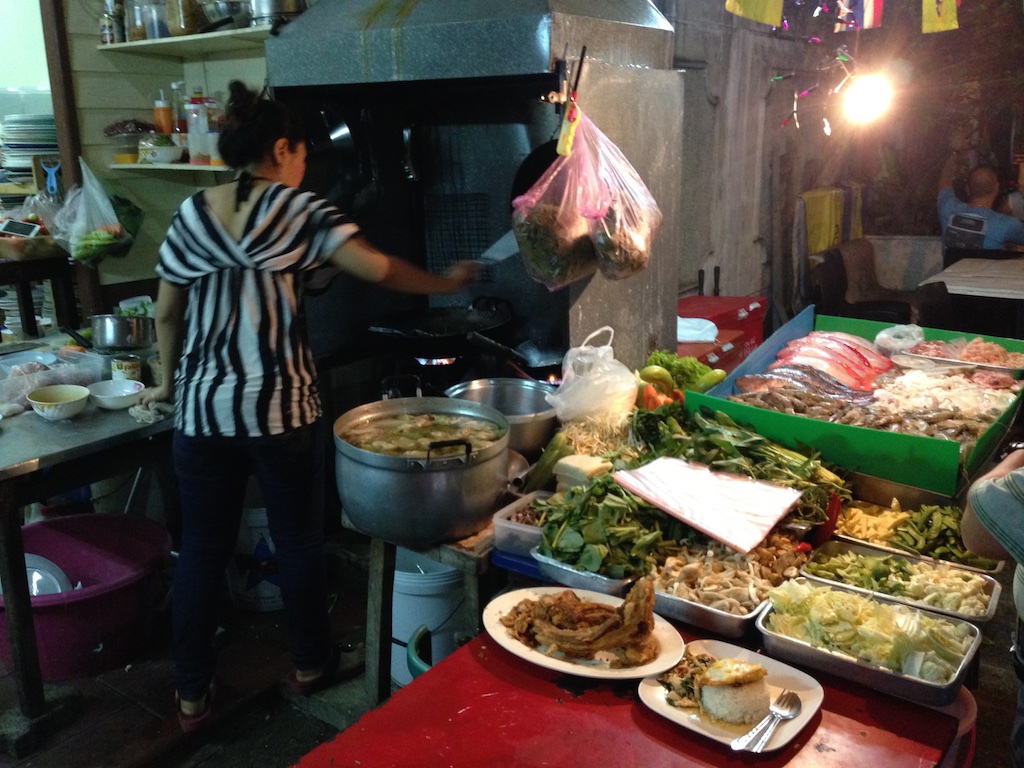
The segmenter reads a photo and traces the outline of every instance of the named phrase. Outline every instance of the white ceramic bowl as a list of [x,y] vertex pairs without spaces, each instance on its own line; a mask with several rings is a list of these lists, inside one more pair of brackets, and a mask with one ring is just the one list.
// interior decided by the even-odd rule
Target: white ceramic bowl
[[142,382],[130,380],[105,380],[89,384],[88,389],[92,401],[101,408],[112,410],[124,409],[130,407],[138,402],[145,387]]
[[28,393],[27,398],[36,413],[47,420],[60,420],[72,418],[80,413],[87,405],[90,393],[87,387],[76,385],[63,384],[43,387]]
[[140,147],[139,152],[139,158],[140,162],[151,163],[173,163],[177,162],[181,159],[183,152],[183,147],[179,146],[153,146],[149,147]]

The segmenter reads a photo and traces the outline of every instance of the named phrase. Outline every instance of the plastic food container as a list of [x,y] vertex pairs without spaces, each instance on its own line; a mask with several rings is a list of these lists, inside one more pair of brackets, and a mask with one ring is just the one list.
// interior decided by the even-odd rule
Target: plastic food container
[[808,564],[834,556],[849,553],[871,557],[900,557],[912,563],[920,563],[933,568],[944,566],[954,571],[964,571],[984,581],[984,592],[989,598],[987,610],[983,615],[971,615],[919,602],[909,598],[883,593],[810,573],[806,570],[807,564],[801,571],[801,575],[813,582],[834,586],[872,596],[975,623],[989,622],[995,615],[1001,590],[1001,586],[997,580],[976,570],[930,559],[917,558],[905,553],[900,554],[881,551],[871,546],[853,544],[837,541],[829,541],[814,551],[809,559]]
[[[865,685],[888,694],[930,706],[945,706],[955,700],[981,643],[981,632],[971,622],[963,622],[968,629],[972,638],[969,648],[951,680],[945,684],[934,683],[897,672],[861,660],[849,655],[816,647],[806,642],[775,633],[766,625],[774,610],[770,604],[756,619],[756,626],[762,636],[765,651],[771,656]],[[917,611],[940,621],[959,621],[931,611],[909,607],[878,596],[876,600],[894,605],[897,610],[909,612]],[[851,592],[855,591],[830,585],[831,589]]]
[[493,519],[495,530],[495,548],[507,553],[530,557],[531,550],[539,546],[542,536],[542,529],[535,525],[514,522],[510,519],[520,511],[530,506],[535,499],[543,499],[551,496],[551,492],[541,491],[535,491],[517,499],[494,514]]
[[529,553],[537,563],[541,574],[552,581],[573,588],[585,589],[610,595],[623,597],[633,584],[634,579],[614,579],[597,574],[579,570],[567,564],[540,554],[535,546]]

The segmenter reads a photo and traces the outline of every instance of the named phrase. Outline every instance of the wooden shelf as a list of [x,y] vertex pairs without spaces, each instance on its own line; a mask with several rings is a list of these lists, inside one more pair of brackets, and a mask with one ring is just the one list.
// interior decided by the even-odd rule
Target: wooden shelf
[[221,173],[230,172],[234,170],[227,166],[201,165],[194,165],[187,163],[147,163],[127,164],[113,163],[108,165],[108,169],[121,170],[166,170],[177,171],[210,172]]
[[111,44],[98,46],[98,50],[106,52],[114,51],[161,56],[183,59],[199,57],[212,53],[253,51],[262,54],[264,41],[269,37],[272,25],[262,25],[255,27],[214,31],[208,33]]

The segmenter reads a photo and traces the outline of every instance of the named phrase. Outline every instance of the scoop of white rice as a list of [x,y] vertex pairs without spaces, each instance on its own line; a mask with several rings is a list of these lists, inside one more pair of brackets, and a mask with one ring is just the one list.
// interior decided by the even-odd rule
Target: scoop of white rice
[[704,711],[713,717],[725,722],[737,724],[750,724],[758,722],[769,713],[770,695],[766,680],[762,678],[757,681],[740,685],[709,686],[705,685],[701,687],[701,705]]

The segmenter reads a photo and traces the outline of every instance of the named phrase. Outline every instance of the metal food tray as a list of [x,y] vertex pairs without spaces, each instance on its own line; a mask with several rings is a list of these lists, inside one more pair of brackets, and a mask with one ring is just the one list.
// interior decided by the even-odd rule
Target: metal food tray
[[706,606],[691,600],[660,591],[655,591],[655,612],[664,617],[676,620],[731,638],[740,638],[753,628],[756,619],[769,603],[766,599],[748,614],[740,616]]
[[[847,476],[854,500],[887,506],[895,496],[903,508],[917,510],[923,505],[954,506],[962,506],[958,499],[921,488],[853,471]],[[872,548],[883,553],[916,558],[926,562],[945,563],[953,567],[985,574],[999,573],[1004,568],[1004,561],[999,561],[994,569],[984,569],[938,558],[922,557],[898,547],[875,543],[837,532],[833,535],[835,539],[843,542]]]
[[[944,706],[953,702],[959,693],[972,662],[980,647],[982,636],[980,630],[971,622],[963,622],[972,636],[971,644],[952,680],[944,684],[933,683],[896,672],[861,660],[851,655],[816,647],[806,642],[776,633],[767,627],[767,621],[775,610],[770,604],[756,619],[756,626],[762,636],[764,648],[768,655],[861,684],[894,696],[930,706]],[[878,596],[876,602],[889,602],[902,611],[916,611],[942,621],[957,621],[947,616],[927,610],[902,605]],[[829,585],[830,589],[852,592],[853,590]]]
[[585,589],[610,595],[624,597],[633,583],[635,579],[614,579],[598,574],[576,569],[570,565],[549,557],[540,554],[537,547],[533,547],[530,551],[530,555],[536,561],[541,574],[552,581],[573,588]]
[[[986,623],[994,617],[1001,592],[1001,585],[997,580],[985,574],[958,564],[945,561],[937,561],[932,558],[922,558],[913,556],[908,553],[892,554],[880,550],[872,546],[835,541],[828,541],[813,551],[807,563],[800,571],[801,575],[813,582],[834,586],[918,608],[974,623]],[[943,565],[955,570],[968,571],[982,579],[985,583],[984,592],[990,598],[986,613],[980,616],[966,614],[919,602],[912,599],[876,591],[810,573],[806,569],[807,564],[824,558],[850,553],[869,557],[890,556],[900,557],[912,563],[922,563],[930,567],[937,567]]]
[[[1020,379],[1024,373],[1024,369],[1019,367],[1005,366],[990,363],[967,361],[955,358],[949,358],[917,354],[903,351],[897,354],[903,355],[915,361],[928,361],[937,364],[945,364],[958,367],[968,367],[995,371],[1008,374],[1015,379]],[[899,363],[894,355],[894,362]]]

